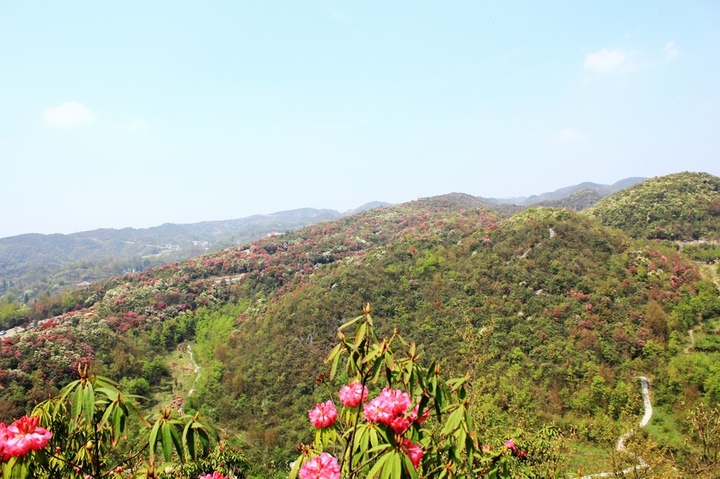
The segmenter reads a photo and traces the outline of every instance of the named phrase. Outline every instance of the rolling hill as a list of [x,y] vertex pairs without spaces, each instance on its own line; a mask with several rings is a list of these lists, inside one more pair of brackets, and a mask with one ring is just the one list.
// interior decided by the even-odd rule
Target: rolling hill
[[[441,369],[468,377],[480,440],[499,445],[504,437],[530,438],[549,425],[576,448],[599,451],[613,447],[619,434],[643,412],[636,376],[650,377],[658,420],[646,445],[656,458],[695,475],[697,441],[689,415],[699,403],[720,404],[720,298],[716,287],[673,242],[645,239],[648,223],[640,223],[634,235],[635,210],[652,209],[663,198],[706,212],[701,223],[708,237],[719,234],[710,206],[718,179],[704,174],[679,174],[650,180],[604,200],[587,213],[562,208],[533,207],[506,217],[477,197],[456,193],[372,210],[178,262],[123,275],[87,287],[34,311],[38,318],[60,312],[37,328],[1,341],[0,356],[0,419],[5,421],[73,377],[75,365],[89,362],[99,372],[129,384],[182,345],[191,342],[204,371],[185,407],[209,416],[242,443],[251,459],[259,463],[285,464],[298,443],[312,441],[306,426],[307,409],[327,395],[327,384],[315,381],[326,368],[322,361],[335,341],[338,326],[371,302],[377,327],[383,333],[419,342],[422,358],[438,358]],[[663,218],[663,225],[685,225],[687,211],[672,207]],[[606,226],[605,210],[624,221]],[[170,381],[154,376],[157,389]]]
[[720,239],[720,178],[704,173],[685,172],[651,179],[614,194],[600,201],[587,212],[605,225],[621,229],[634,238],[679,240],[684,241]]

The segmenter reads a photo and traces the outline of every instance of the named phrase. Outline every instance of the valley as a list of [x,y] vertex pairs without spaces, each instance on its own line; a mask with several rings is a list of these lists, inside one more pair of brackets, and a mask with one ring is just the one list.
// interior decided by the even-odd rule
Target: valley
[[[41,327],[2,337],[0,352],[0,420],[8,422],[27,412],[27,404],[54,394],[75,378],[80,364],[149,399],[148,414],[156,414],[179,397],[185,414],[197,414],[214,424],[246,457],[256,477],[280,477],[288,473],[297,444],[313,442],[306,412],[351,378],[342,372],[331,382],[324,361],[338,340],[338,328],[371,304],[377,334],[417,343],[418,364],[466,379],[476,442],[498,452],[511,438],[528,456],[501,456],[526,477],[596,476],[603,471],[640,477],[717,477],[720,457],[697,452],[703,440],[720,450],[715,413],[720,402],[720,302],[717,264],[707,264],[720,233],[720,179],[696,172],[650,179],[611,194],[584,211],[540,205],[516,211],[497,208],[476,197],[457,193],[372,209],[186,259],[112,277],[67,294],[46,298],[34,312]],[[617,438],[632,429],[636,430],[618,448]],[[679,248],[677,242],[708,241]],[[432,418],[428,428],[443,429]],[[370,384],[373,396],[381,387]]]

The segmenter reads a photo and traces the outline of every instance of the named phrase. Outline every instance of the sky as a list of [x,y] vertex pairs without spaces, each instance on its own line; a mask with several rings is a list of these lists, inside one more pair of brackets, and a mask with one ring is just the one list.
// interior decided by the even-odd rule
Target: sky
[[371,201],[401,202],[453,192],[489,197],[528,196],[587,181],[610,184],[627,177],[649,177],[683,171],[704,171],[720,177],[720,1],[708,1],[429,2],[207,1],[38,2],[0,1],[0,237],[31,233],[69,233],[99,228],[148,227],[162,224],[230,219],[304,207],[348,210]]

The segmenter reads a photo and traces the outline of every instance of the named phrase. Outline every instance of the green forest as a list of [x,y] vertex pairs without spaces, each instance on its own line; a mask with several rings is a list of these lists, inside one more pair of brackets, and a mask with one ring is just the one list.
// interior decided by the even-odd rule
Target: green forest
[[[0,421],[9,424],[31,413],[68,445],[81,424],[96,424],[91,436],[108,427],[104,464],[92,458],[102,439],[83,436],[85,453],[49,452],[48,466],[30,465],[24,470],[27,477],[194,477],[215,472],[240,477],[294,477],[334,451],[345,477],[580,477],[609,471],[617,477],[720,478],[720,179],[705,173],[681,173],[647,180],[602,199],[588,209],[542,206],[525,209],[496,208],[472,196],[457,193],[379,208],[187,259],[124,274],[60,295],[44,295],[31,305],[10,296],[0,300],[0,329],[22,326],[22,331],[0,337]],[[311,427],[307,412],[331,399],[339,408],[338,389],[355,381],[368,388],[370,400],[400,389],[430,418],[398,430],[360,414],[361,405],[342,406],[335,429]],[[646,427],[637,426],[648,412],[641,384],[647,378],[652,414]],[[137,453],[128,446],[150,431],[149,446]],[[571,204],[589,205],[590,192],[577,195]],[[410,417],[406,403],[400,418]]]

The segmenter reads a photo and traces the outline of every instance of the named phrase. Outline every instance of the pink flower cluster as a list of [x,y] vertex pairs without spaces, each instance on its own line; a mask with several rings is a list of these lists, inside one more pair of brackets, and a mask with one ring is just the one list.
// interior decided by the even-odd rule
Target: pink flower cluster
[[419,417],[419,404],[408,413],[412,403],[409,395],[405,392],[400,390],[384,388],[380,394],[364,406],[364,414],[366,419],[372,422],[384,424],[388,426],[397,434],[402,434],[409,428],[412,423],[420,423],[427,419],[430,410],[425,410],[423,414]]
[[356,407],[367,400],[368,394],[368,389],[359,382],[354,382],[340,388],[339,395],[340,400],[345,407]]
[[215,470],[212,474],[207,474],[202,476],[201,475],[199,479],[228,479],[219,472]]
[[0,457],[3,461],[7,461],[11,457],[18,457],[23,456],[32,450],[38,450],[46,447],[49,441],[52,437],[52,433],[41,427],[36,427],[39,421],[39,417],[32,417],[24,416],[8,426],[0,422]]
[[310,421],[315,428],[326,428],[333,425],[338,415],[337,410],[331,400],[329,400],[323,403],[317,403],[314,409],[309,410],[308,414]]
[[299,473],[300,479],[340,479],[340,469],[337,458],[327,453],[322,453],[304,464]]

